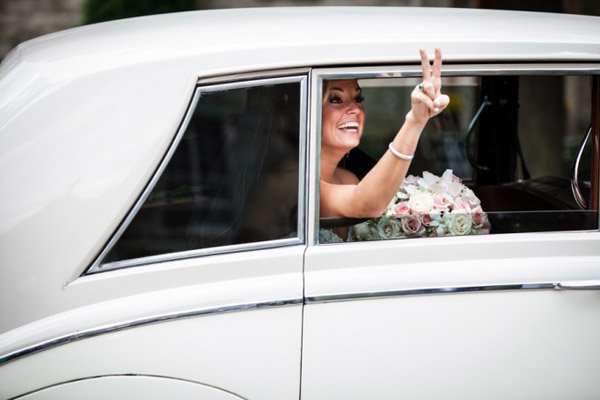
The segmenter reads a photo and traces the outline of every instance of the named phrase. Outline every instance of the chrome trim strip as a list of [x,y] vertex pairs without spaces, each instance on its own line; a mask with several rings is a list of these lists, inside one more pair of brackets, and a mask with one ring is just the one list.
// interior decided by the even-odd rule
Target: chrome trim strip
[[197,82],[198,85],[219,84],[244,80],[248,81],[248,80],[269,78],[276,77],[283,77],[293,75],[307,75],[311,68],[290,68],[288,69],[260,70],[247,72],[214,75],[212,76],[200,77]]
[[196,89],[200,92],[207,93],[217,92],[227,90],[241,89],[254,87],[264,85],[272,85],[298,82],[300,83],[307,78],[304,74],[300,76],[296,75],[295,76],[266,78],[231,82],[217,84],[213,84],[206,86],[200,86]]
[[374,292],[348,293],[342,294],[310,296],[303,300],[299,298],[257,303],[252,303],[197,310],[146,318],[117,324],[101,328],[85,330],[62,336],[20,349],[0,356],[0,365],[17,359],[21,357],[35,353],[75,341],[122,330],[157,323],[187,318],[233,312],[303,304],[307,305],[334,302],[351,301],[404,296],[481,292],[489,291],[540,290],[554,290],[567,289],[559,283],[525,283],[521,284],[504,284],[473,286],[403,289]]
[[303,303],[302,299],[298,298],[256,303],[241,304],[235,305],[189,311],[145,318],[137,320],[120,323],[95,329],[83,330],[71,334],[65,335],[17,350],[7,354],[0,356],[0,365],[17,359],[21,357],[66,344],[79,340],[136,327],[152,324],[194,317],[204,316],[242,311],[294,305]]
[[251,250],[260,250],[277,248],[296,245],[301,245],[305,242],[299,238],[286,238],[259,242],[247,243],[214,247],[190,250],[172,253],[168,253],[132,259],[101,264],[94,270],[90,270],[85,274],[91,274],[125,268],[173,261],[190,258],[223,254],[228,254]]
[[524,284],[504,284],[476,286],[450,287],[426,288],[405,289],[374,292],[351,293],[328,295],[322,295],[306,297],[305,304],[318,303],[323,303],[345,301],[361,300],[375,298],[382,298],[402,296],[460,293],[492,291],[519,290],[557,289],[560,285],[557,283],[528,283]]
[[[442,76],[455,76],[474,75],[478,76],[499,75],[589,75],[600,74],[600,64],[594,63],[569,63],[539,64],[529,63],[525,64],[444,64],[442,71]],[[419,64],[400,66],[349,67],[329,68],[314,68],[315,73],[322,79],[333,79],[356,78],[360,79],[375,78],[399,78],[422,77],[422,72]]]
[[307,147],[308,133],[307,129],[308,117],[308,79],[305,75],[300,82],[300,103],[299,126],[299,133],[298,137],[299,143],[299,160],[298,183],[298,198],[297,215],[298,219],[297,224],[297,230],[299,238],[302,243],[306,243],[306,218],[307,214],[306,205],[308,201],[307,196],[307,184],[306,180],[307,172]]
[[167,166],[182,139],[202,93],[210,93],[219,91],[253,87],[263,85],[281,84],[298,82],[300,86],[300,138],[299,160],[302,161],[302,133],[306,131],[306,126],[302,124],[303,117],[306,113],[306,107],[303,108],[304,100],[306,93],[307,79],[306,75],[268,78],[226,83],[197,87],[184,119],[177,132],[175,137],[168,150],[148,184],[134,205],[108,242],[89,268],[85,271],[83,275],[148,264],[201,256],[230,253],[249,250],[256,250],[302,244],[305,242],[303,230],[305,216],[299,203],[304,203],[303,194],[302,179],[299,180],[299,190],[298,227],[299,237],[216,247],[177,252],[106,263],[102,263],[103,260],[123,234],[150,194]]
[[323,77],[318,74],[311,74],[311,95],[310,100],[311,110],[310,137],[309,180],[309,192],[311,201],[309,207],[308,219],[309,227],[309,232],[308,245],[318,245],[319,239],[319,203],[320,183],[321,121],[322,117],[321,98]]

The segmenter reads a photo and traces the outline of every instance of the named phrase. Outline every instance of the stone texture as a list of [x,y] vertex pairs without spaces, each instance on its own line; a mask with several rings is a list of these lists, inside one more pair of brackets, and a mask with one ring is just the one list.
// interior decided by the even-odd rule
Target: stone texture
[[8,51],[21,42],[49,33],[79,25],[81,21],[81,12],[83,0],[0,0],[0,59],[4,57]]

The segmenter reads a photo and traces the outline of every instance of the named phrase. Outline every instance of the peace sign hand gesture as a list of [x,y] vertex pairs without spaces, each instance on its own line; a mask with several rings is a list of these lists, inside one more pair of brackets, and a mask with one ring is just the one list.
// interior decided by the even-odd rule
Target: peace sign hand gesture
[[421,58],[423,77],[423,82],[416,87],[411,94],[411,104],[412,108],[407,117],[412,119],[417,122],[425,123],[430,118],[440,113],[446,108],[449,103],[449,97],[441,93],[441,77],[442,59],[440,48],[435,48],[435,58],[433,64],[433,68],[431,71],[430,63],[426,52],[422,49],[419,50]]

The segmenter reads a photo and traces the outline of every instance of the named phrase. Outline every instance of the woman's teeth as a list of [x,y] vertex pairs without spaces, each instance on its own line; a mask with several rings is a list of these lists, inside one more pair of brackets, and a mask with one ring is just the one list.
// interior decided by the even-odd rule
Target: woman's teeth
[[356,122],[347,122],[337,127],[338,129],[343,130],[349,133],[357,133],[358,131],[359,124]]

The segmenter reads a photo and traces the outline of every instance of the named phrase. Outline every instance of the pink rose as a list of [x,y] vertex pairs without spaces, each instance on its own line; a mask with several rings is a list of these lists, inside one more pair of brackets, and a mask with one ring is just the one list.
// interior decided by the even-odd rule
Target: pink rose
[[433,219],[432,218],[430,214],[424,214],[420,217],[422,217],[422,222],[424,226],[429,227]]
[[468,214],[472,212],[471,206],[469,202],[462,198],[457,198],[454,203],[453,212],[456,213],[466,213]]
[[473,227],[476,228],[481,228],[487,220],[487,214],[483,212],[482,208],[479,205],[471,210],[471,215],[473,223]]
[[450,202],[449,202],[447,198],[442,195],[436,193],[433,197],[433,209],[440,212],[445,212],[449,211]]
[[404,201],[405,202],[400,202],[394,206],[393,211],[395,216],[401,216],[410,214],[410,209],[408,205],[408,202]]
[[406,215],[401,218],[401,223],[402,229],[407,235],[412,236],[417,236],[422,234],[426,231],[422,223],[421,215]]

